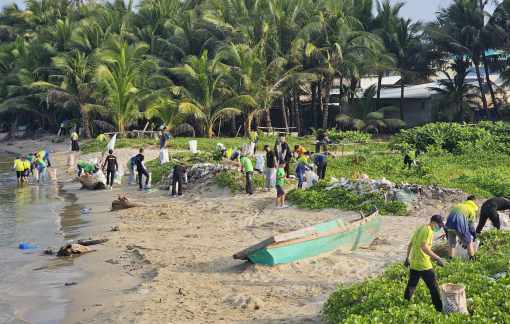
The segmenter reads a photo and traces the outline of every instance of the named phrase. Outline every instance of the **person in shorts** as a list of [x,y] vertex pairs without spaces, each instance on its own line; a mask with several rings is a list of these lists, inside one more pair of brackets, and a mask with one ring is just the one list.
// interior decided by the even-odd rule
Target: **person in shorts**
[[474,221],[476,216],[475,213],[479,207],[475,203],[476,197],[472,195],[468,197],[466,202],[454,206],[449,215],[446,222],[446,232],[448,240],[449,249],[448,250],[448,257],[453,258],[458,237],[462,246],[467,249],[470,260],[476,260],[472,241],[477,241],[477,236],[474,225]]
[[[277,193],[276,204],[276,208],[287,208],[288,206],[284,204],[285,196],[285,192],[283,188],[284,183],[285,181],[290,185],[289,181],[286,177],[285,171],[284,169],[286,164],[285,161],[280,161],[279,167],[276,173],[276,187]],[[279,203],[280,201],[280,205],[279,207]]]

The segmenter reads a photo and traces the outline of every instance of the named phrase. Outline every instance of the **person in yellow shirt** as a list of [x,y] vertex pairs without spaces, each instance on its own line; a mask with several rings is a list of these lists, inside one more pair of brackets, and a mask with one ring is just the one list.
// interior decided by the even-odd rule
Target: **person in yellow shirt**
[[252,131],[249,137],[250,139],[250,144],[253,143],[254,143],[253,155],[254,154],[256,154],[256,148],[257,144],[259,141],[258,133],[256,131]]
[[30,174],[31,170],[31,163],[27,160],[28,161],[23,161],[24,169],[24,171],[23,176],[26,183],[28,183],[28,175]]
[[405,300],[410,301],[419,282],[420,278],[424,281],[429,290],[433,305],[438,312],[442,312],[442,304],[437,278],[430,259],[432,258],[440,267],[445,267],[444,261],[431,250],[433,238],[433,232],[437,232],[445,228],[444,220],[441,215],[433,215],[429,224],[418,227],[415,232],[408,246],[407,257],[404,263],[404,269],[410,269],[409,280],[404,295]]
[[24,175],[24,170],[25,170],[23,162],[20,158],[21,157],[17,157],[14,161],[13,171],[16,171],[16,173],[18,184],[19,186],[21,183],[21,179]]

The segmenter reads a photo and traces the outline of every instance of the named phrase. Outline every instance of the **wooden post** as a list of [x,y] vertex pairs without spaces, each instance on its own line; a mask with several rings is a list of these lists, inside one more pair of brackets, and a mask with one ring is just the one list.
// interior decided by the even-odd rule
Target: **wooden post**
[[342,156],[344,156],[344,150],[345,144],[342,144]]
[[379,143],[377,143],[376,146],[376,152],[378,152]]

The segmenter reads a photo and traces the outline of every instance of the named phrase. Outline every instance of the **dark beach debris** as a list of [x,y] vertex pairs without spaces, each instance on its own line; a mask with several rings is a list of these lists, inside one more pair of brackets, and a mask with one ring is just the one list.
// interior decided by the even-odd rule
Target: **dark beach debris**
[[66,285],[64,286],[70,286],[77,285],[77,282],[69,282],[64,284]]

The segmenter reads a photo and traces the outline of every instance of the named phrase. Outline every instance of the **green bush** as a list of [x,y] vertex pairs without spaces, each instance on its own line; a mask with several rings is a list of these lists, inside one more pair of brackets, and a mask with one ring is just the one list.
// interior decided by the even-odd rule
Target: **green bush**
[[[468,310],[470,314],[456,314],[448,317],[436,311],[433,307],[427,287],[421,282],[418,286],[410,303],[403,298],[405,288],[407,284],[409,271],[403,270],[403,263],[397,263],[387,269],[383,275],[375,278],[370,277],[361,283],[346,288],[340,283],[340,289],[332,294],[324,306],[325,319],[333,323],[450,323],[510,323],[510,305],[509,298],[510,276],[505,276],[494,281],[490,281],[482,276],[488,276],[493,277],[496,273],[508,272],[510,261],[510,232],[493,231],[481,233],[480,240],[483,244],[477,253],[478,262],[464,262],[459,259],[447,262],[447,269],[435,267],[439,284],[448,283],[460,284],[466,287],[466,297],[474,300],[468,302]],[[405,251],[402,251],[402,258],[405,259]]]

